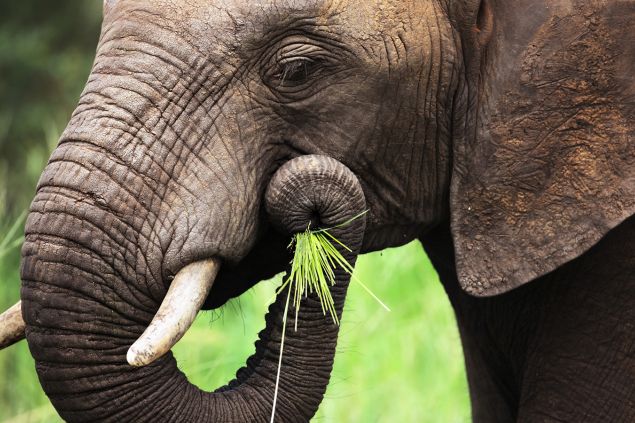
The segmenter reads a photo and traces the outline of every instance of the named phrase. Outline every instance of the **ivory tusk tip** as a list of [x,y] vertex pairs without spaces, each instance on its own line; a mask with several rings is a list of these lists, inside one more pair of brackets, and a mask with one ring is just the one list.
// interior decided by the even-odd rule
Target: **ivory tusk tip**
[[129,348],[126,357],[128,364],[134,367],[142,367],[152,363],[156,358],[150,355],[141,353],[135,348],[135,344]]
[[131,348],[127,351],[126,359],[129,365],[136,367],[138,367],[142,365],[138,360],[138,356],[135,351]]
[[152,363],[167,353],[181,338],[193,323],[197,314],[209,293],[219,270],[220,264],[218,259],[212,258],[189,264],[178,272],[170,286],[162,303],[151,322],[143,333],[133,344],[129,349],[126,356],[127,361],[131,366],[138,367],[145,366]]

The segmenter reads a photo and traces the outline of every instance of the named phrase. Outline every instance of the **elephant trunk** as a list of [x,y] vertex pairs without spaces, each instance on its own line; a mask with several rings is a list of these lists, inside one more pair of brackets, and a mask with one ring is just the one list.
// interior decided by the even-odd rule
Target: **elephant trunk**
[[[255,352],[228,385],[210,394],[189,383],[170,352],[145,367],[131,367],[125,359],[130,346],[145,330],[158,308],[158,301],[143,294],[138,285],[152,276],[115,249],[123,243],[110,229],[121,225],[108,219],[113,217],[88,199],[78,202],[73,191],[50,188],[36,197],[28,222],[22,269],[22,299],[27,338],[43,388],[62,417],[69,421],[268,421],[271,414],[287,291],[281,292],[267,312],[265,329],[259,334]],[[331,233],[351,250],[337,248],[352,265],[361,247],[365,225],[363,216],[342,227],[338,226],[365,210],[364,196],[356,177],[338,161],[321,156],[304,156],[288,162],[274,175],[266,194],[267,210],[273,222],[288,233],[304,230],[311,223],[333,228]],[[308,421],[318,408],[330,377],[339,329],[323,313],[318,297],[310,295],[302,303],[296,331],[290,323],[286,335],[275,421],[289,422]],[[332,293],[337,313],[341,315],[350,276],[338,267]],[[127,255],[135,255],[134,247],[126,245]],[[101,238],[95,236],[95,227],[105,232]]]

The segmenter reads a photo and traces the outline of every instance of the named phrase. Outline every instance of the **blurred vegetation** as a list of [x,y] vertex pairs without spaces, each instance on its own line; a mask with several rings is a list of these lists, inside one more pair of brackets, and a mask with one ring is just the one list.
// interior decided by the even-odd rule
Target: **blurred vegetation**
[[0,182],[0,214],[18,215],[28,204],[33,194],[35,183],[48,156],[76,103],[87,78],[92,62],[99,33],[101,17],[101,1],[97,0],[22,0],[1,3],[0,8]]
[[[404,247],[364,256],[358,262],[356,273],[394,311],[387,313],[357,285],[352,283],[343,319],[334,371],[325,399],[314,422],[469,422],[469,402],[459,339],[451,309],[436,275],[417,242]],[[0,4],[0,251],[0,309],[4,310],[19,299],[19,252],[23,223],[22,216],[32,198],[37,180],[73,109],[89,73],[99,32],[102,0],[20,0]],[[175,349],[179,364],[193,382],[205,389],[213,389],[229,380],[253,351],[253,342],[264,323],[264,312],[275,288],[280,282],[280,278],[262,283],[218,312],[202,313],[193,327]],[[0,422],[54,422],[60,420],[40,387],[26,341],[0,352]],[[16,224],[19,229],[12,234],[11,227]]]

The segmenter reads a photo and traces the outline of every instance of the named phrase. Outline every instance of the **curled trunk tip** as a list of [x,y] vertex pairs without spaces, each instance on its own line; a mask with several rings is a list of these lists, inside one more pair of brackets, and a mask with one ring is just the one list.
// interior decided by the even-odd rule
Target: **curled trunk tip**
[[[314,227],[332,227],[342,223],[366,211],[366,201],[360,182],[354,173],[342,163],[330,157],[319,155],[304,155],[289,161],[282,166],[273,177],[268,187],[265,197],[266,210],[273,224],[281,230],[290,234],[301,232],[307,229],[308,224]],[[365,224],[360,229],[364,230]]]

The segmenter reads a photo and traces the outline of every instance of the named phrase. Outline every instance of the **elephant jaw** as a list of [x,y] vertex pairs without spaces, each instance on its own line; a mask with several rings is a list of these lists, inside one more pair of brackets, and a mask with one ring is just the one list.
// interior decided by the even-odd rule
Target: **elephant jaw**
[[138,367],[150,364],[168,352],[184,335],[191,326],[208,295],[213,285],[220,268],[220,260],[212,258],[189,264],[179,271],[172,282],[156,314],[147,328],[129,349],[126,357],[129,364]]

